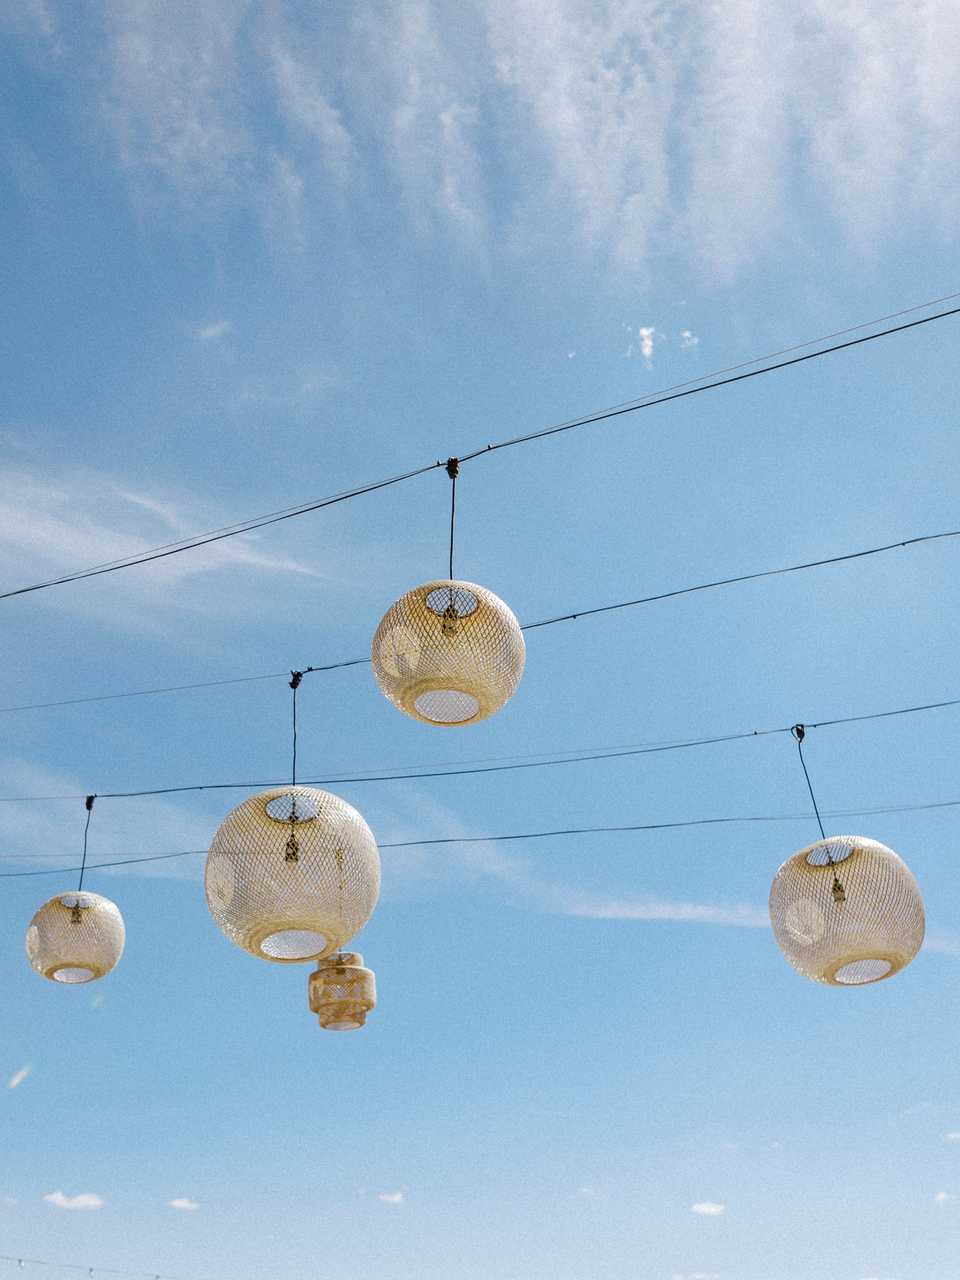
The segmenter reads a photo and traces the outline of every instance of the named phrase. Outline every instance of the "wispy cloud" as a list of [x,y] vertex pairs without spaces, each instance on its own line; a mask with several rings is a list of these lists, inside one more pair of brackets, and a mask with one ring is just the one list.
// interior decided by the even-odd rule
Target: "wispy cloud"
[[93,1193],[83,1193],[72,1196],[65,1195],[60,1189],[42,1196],[44,1201],[60,1209],[74,1211],[87,1211],[98,1210],[104,1207],[106,1202],[102,1197]]
[[700,1271],[696,1272],[680,1273],[674,1273],[672,1280],[720,1280],[719,1273],[711,1273]]
[[233,326],[227,318],[198,327],[194,332],[197,339],[202,342],[211,342],[226,336],[232,332]]
[[718,1202],[704,1201],[706,1202],[696,1202],[690,1206],[690,1212],[697,1215],[712,1217],[721,1216],[725,1213],[726,1205]]
[[168,1202],[168,1206],[175,1210],[186,1212],[193,1212],[199,1210],[199,1203],[187,1197],[177,1197]]
[[404,1202],[405,1197],[403,1191],[397,1190],[396,1191],[384,1192],[378,1194],[378,1198],[382,1203],[390,1205],[398,1205]]
[[682,349],[690,349],[699,345],[699,338],[688,329],[681,331],[679,335],[681,342]]
[[32,1064],[26,1064],[17,1071],[9,1080],[6,1087],[11,1090],[15,1090],[28,1078],[32,1071]]
[[939,1190],[933,1197],[935,1204],[941,1207],[960,1200],[960,1195],[943,1190]]

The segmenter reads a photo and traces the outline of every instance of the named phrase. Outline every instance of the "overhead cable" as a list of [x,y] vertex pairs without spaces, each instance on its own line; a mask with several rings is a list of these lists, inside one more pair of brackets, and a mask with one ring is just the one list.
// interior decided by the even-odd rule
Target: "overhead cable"
[[[682,384],[628,403],[457,454],[461,463],[490,453],[639,411],[774,372],[960,314],[960,306],[894,326],[750,370],[722,377],[706,374],[693,385]],[[395,485],[447,465],[437,460],[380,481],[367,483],[339,493],[238,522],[232,525],[39,582],[0,593],[2,600],[101,575],[161,559],[258,529]]]
[[[546,758],[519,760],[515,757],[504,757],[505,763],[498,763],[494,756],[491,763],[463,766],[437,766],[427,770],[417,766],[400,767],[390,772],[361,771],[354,775],[342,774],[303,780],[302,785],[323,786],[458,777],[617,759],[689,749],[793,732],[793,724],[636,746],[601,748],[586,752],[543,753]],[[234,782],[194,784],[126,791],[100,791],[95,794],[102,799],[142,798],[191,792],[264,789],[288,785],[285,780],[246,780]],[[805,721],[806,729],[832,727],[960,706],[958,698],[817,721]],[[34,803],[85,799],[84,793],[32,796],[1,796],[0,803]]]
[[[914,537],[852,552],[805,561],[773,569],[756,571],[677,588],[650,595],[560,614],[520,626],[524,632],[614,611],[646,605],[714,589],[777,576],[782,576],[866,558],[917,545],[960,537],[960,530],[948,530]],[[47,709],[104,701],[202,689],[290,677],[288,672],[274,672],[100,695],[84,696],[32,704],[22,704],[0,707],[0,714]],[[302,674],[316,674],[370,664],[370,658],[364,657],[302,667]]]
[[[816,816],[813,811],[801,813],[766,815],[735,815],[671,821],[581,827],[474,836],[428,837],[378,844],[380,851],[445,845],[497,843],[600,834],[617,834],[661,831],[710,826],[746,824],[769,824],[789,822],[808,822]],[[859,817],[929,811],[960,807],[959,800],[876,806],[867,808],[824,811],[821,816],[829,818]],[[141,856],[88,865],[88,870],[119,868],[207,854],[207,848]],[[50,875],[75,875],[76,867],[9,872],[0,872],[0,878],[20,878]],[[8,860],[29,860],[33,855],[2,854]]]

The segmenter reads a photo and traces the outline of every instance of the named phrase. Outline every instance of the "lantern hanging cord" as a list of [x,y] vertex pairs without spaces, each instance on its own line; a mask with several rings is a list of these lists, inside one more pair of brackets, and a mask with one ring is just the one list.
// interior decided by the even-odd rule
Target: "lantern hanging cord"
[[[807,786],[816,817],[822,839],[826,839],[825,833],[819,810],[803,754],[802,745],[805,735],[805,725],[797,724],[792,727],[791,732],[797,743],[799,756]],[[828,862],[832,864],[833,860],[827,849]]]
[[80,871],[78,887],[78,894],[82,889],[87,858],[88,834],[93,806],[96,796],[91,794],[85,797],[86,817],[83,836],[82,861]]
[[303,672],[292,670],[289,685],[292,691],[292,785],[295,786],[297,781],[297,692],[302,679]]
[[446,463],[446,470],[451,482],[451,503],[450,526],[449,559],[449,579],[453,580],[454,544],[456,501],[456,484],[459,473],[459,460],[454,457],[449,457]]

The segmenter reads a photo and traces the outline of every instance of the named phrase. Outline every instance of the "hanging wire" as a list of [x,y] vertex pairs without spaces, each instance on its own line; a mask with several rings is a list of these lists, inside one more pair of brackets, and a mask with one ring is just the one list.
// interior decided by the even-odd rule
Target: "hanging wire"
[[[757,571],[677,588],[656,594],[566,613],[523,625],[520,629],[525,632],[608,612],[656,603],[723,587],[849,562],[935,541],[960,538],[960,529],[918,536],[870,548],[767,570]],[[32,704],[22,704],[0,707],[0,714],[56,708],[87,703],[204,689],[226,685],[285,678],[285,671],[265,674],[75,698]],[[302,674],[325,672],[370,664],[369,656],[303,667]]]
[[304,673],[292,670],[289,685],[292,691],[292,771],[290,801],[290,830],[285,849],[285,860],[290,864],[298,861],[299,845],[296,833],[297,813],[296,803],[297,765],[297,693]]
[[[687,388],[654,395],[633,403],[591,414],[481,447],[459,457],[461,462],[521,444],[600,422],[760,376],[960,314],[960,307],[954,307],[928,316],[728,377],[703,376],[714,379]],[[207,534],[199,534],[181,541],[1,593],[1,600],[93,577],[157,560],[257,529],[401,483],[442,466],[442,462],[433,462],[380,481],[364,484],[332,496],[246,520]]]
[[[788,725],[644,745],[597,748],[590,751],[571,749],[540,753],[530,753],[529,757],[494,757],[484,761],[466,761],[462,766],[438,764],[425,769],[414,766],[397,766],[389,772],[360,771],[356,774],[340,774],[307,780],[307,785],[321,786],[374,783],[478,775],[618,759],[676,751],[793,732],[792,726]],[[249,780],[240,781],[182,785],[113,792],[101,791],[97,794],[103,799],[125,799],[208,791],[255,790],[285,786],[285,779]],[[960,698],[834,718],[807,722],[806,728],[836,727],[960,706]],[[48,803],[81,799],[83,795],[63,794],[0,796],[0,803]],[[564,758],[531,758],[542,755]]]
[[[791,732],[797,743],[797,749],[822,840],[826,841],[825,832],[803,753],[802,744],[805,737],[805,726],[798,723],[792,727]],[[833,870],[832,892],[834,900],[838,905],[843,903],[846,899],[845,892],[837,874],[833,857],[829,845],[825,843],[824,847],[827,863]]]
[[[451,502],[449,556],[449,579],[453,581],[454,545],[456,499],[456,484],[459,473],[459,459],[450,456],[446,464],[446,470],[451,482]],[[453,602],[452,589],[451,589],[451,606]]]
[[96,796],[92,794],[85,796],[86,819],[84,829],[82,859],[78,888],[78,893],[82,890],[87,858],[88,834],[93,806]]
[[[810,812],[799,813],[748,815],[727,815],[695,819],[530,831],[491,835],[417,838],[409,840],[378,843],[380,850],[404,849],[431,846],[486,844],[587,835],[666,831],[691,828],[736,825],[758,825],[809,822]],[[960,799],[943,801],[828,811],[825,816],[834,818],[891,815],[952,809],[960,809]],[[95,864],[92,869],[112,869],[192,856],[207,856],[208,848],[149,855]],[[69,874],[75,867],[7,872],[0,872],[0,878],[27,878],[36,876]],[[28,860],[36,855],[2,855],[12,859]],[[828,863],[835,864],[826,849]]]
[[304,672],[298,671],[292,671],[289,686],[292,692],[292,785],[296,787],[297,779],[297,693]]

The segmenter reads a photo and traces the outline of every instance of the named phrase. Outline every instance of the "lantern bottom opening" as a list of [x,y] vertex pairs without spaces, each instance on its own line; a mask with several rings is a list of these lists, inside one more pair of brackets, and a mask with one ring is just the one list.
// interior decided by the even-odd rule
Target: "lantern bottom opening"
[[359,1029],[365,1025],[367,1011],[362,1005],[321,1008],[319,1012],[319,1021],[322,1028],[326,1030],[337,1031],[347,1031]]
[[66,984],[81,984],[95,979],[100,975],[91,968],[83,966],[71,966],[67,965],[55,969],[47,975],[55,981]]
[[413,698],[413,706],[420,717],[438,724],[460,724],[473,720],[480,711],[480,701],[471,693],[462,689],[440,687],[426,689]]
[[833,980],[837,983],[843,985],[862,985],[878,981],[891,975],[894,970],[894,965],[889,959],[877,957],[866,957],[843,964],[833,973]]
[[329,949],[328,937],[312,929],[284,928],[267,933],[258,943],[259,951],[269,959],[283,961],[304,961],[316,958]]

